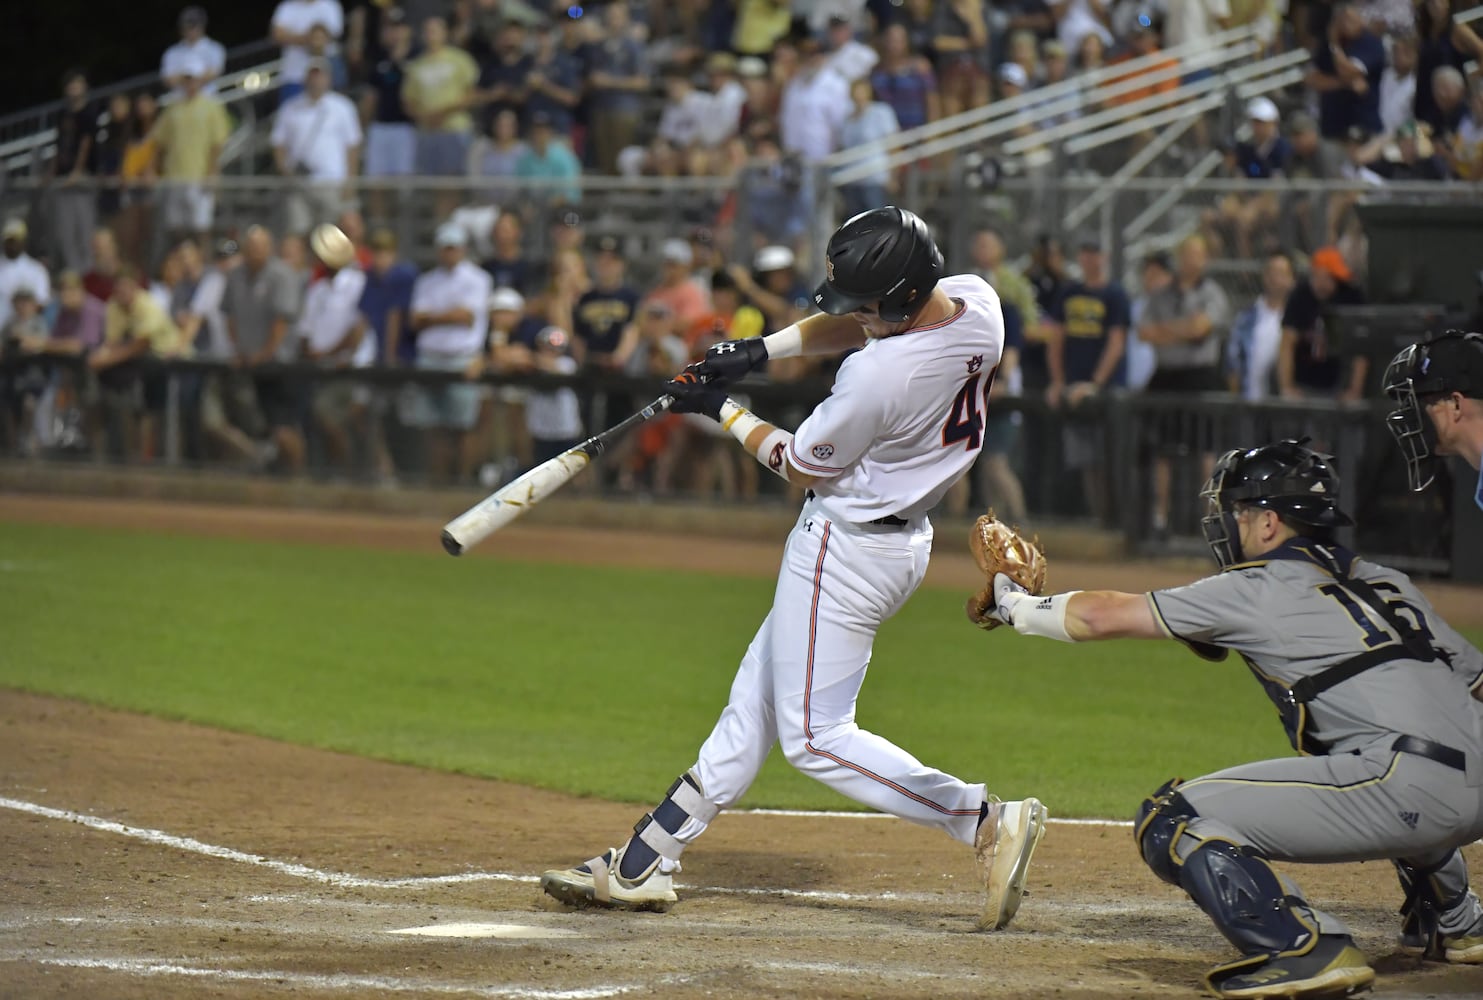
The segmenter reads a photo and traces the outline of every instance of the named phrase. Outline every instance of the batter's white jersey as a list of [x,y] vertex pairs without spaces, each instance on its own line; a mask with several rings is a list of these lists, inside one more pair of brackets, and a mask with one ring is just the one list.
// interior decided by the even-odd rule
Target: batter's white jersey
[[911,519],[932,509],[979,457],[989,387],[1003,351],[1004,325],[998,293],[980,276],[965,274],[942,279],[938,285],[956,302],[957,310],[946,321],[896,336],[873,340],[843,361],[830,396],[798,427],[786,459],[801,472],[823,479],[813,489],[836,518],[859,523],[891,515]]

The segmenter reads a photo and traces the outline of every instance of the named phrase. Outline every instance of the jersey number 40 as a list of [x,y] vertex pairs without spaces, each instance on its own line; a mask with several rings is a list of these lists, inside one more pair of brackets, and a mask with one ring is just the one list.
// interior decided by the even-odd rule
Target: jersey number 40
[[[984,415],[987,410],[990,392],[997,367],[986,373],[976,372],[968,376],[953,399],[947,419],[942,429],[942,445],[947,448],[966,440],[965,450],[972,451],[980,448],[983,440]],[[979,408],[980,382],[983,408]]]

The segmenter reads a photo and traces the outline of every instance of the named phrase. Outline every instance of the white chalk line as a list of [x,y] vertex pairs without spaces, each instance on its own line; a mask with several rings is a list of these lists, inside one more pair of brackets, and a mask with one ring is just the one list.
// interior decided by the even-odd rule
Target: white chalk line
[[343,974],[328,975],[280,970],[237,970],[128,958],[76,958],[27,955],[23,953],[11,953],[0,960],[34,961],[44,965],[82,969],[95,969],[145,976],[177,976],[239,982],[255,982],[327,990],[395,992],[489,997],[498,1000],[593,1000],[653,989],[658,983],[613,984],[571,989],[548,989],[539,987],[462,985],[453,983],[389,977]]
[[[358,889],[419,889],[484,882],[532,884],[539,882],[538,876],[519,873],[478,871],[455,874],[390,878],[373,878],[317,869],[306,865],[273,859],[149,828],[138,827],[91,815],[0,796],[0,807],[45,818],[67,822],[153,844],[216,859],[252,865],[287,876],[339,888]],[[874,894],[780,888],[681,885],[677,887],[704,893],[758,897],[778,897],[841,902],[879,901],[921,902],[941,901],[943,893],[900,893],[888,891]],[[870,815],[866,814],[826,814],[819,815]]]
[[[882,819],[895,820],[896,816],[875,812],[819,811],[778,809],[745,809],[727,811],[728,815],[768,816],[810,818]],[[1106,827],[1113,828],[1132,828],[1132,821],[1086,818],[1062,818],[1052,817],[1047,821],[1053,825]]]

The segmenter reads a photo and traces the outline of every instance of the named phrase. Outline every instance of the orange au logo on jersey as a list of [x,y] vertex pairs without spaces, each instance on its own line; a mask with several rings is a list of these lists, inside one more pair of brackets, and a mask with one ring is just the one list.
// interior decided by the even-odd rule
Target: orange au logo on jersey
[[784,460],[784,443],[778,442],[772,449],[769,458],[768,464],[770,469],[774,472],[778,472],[782,468]]

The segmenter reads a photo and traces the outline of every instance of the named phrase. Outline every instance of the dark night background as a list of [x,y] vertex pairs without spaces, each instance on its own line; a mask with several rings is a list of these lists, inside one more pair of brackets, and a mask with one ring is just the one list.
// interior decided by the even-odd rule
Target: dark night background
[[[94,86],[157,70],[164,50],[178,38],[176,23],[179,14],[192,0],[7,0],[6,30],[0,33],[0,114],[8,114],[59,97],[61,74],[73,66],[85,69]],[[209,13],[208,34],[230,50],[242,43],[265,38],[276,0],[205,0],[199,4]]]

